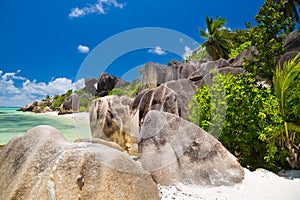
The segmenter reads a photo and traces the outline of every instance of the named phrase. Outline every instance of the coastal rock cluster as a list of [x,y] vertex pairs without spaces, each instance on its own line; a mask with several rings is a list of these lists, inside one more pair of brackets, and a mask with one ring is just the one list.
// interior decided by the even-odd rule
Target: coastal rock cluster
[[[216,61],[197,60],[184,63],[175,61],[171,62],[166,66],[155,63],[147,63],[144,67],[139,90],[134,98],[122,96],[107,96],[111,90],[118,87],[123,88],[130,84],[116,77],[104,73],[99,76],[98,80],[93,78],[86,79],[83,90],[89,94],[79,95],[71,92],[60,105],[60,114],[80,112],[80,102],[84,98],[91,101],[93,96],[100,97],[92,101],[89,107],[90,125],[93,138],[80,138],[73,142],[67,142],[60,132],[54,128],[47,126],[40,126],[30,129],[24,136],[14,137],[0,152],[0,199],[151,199],[160,199],[158,188],[162,186],[174,186],[178,184],[204,186],[229,186],[241,183],[244,178],[244,170],[236,159],[217,139],[197,126],[188,121],[190,113],[188,105],[192,97],[197,91],[197,87],[211,83],[214,76],[219,73],[226,74],[243,74],[248,73],[241,68],[245,57],[251,62],[253,53],[257,53],[256,48],[252,47],[240,54],[234,59],[220,59]],[[294,44],[299,41],[298,35],[290,35],[286,40],[285,45],[287,52],[279,59],[278,63],[282,63],[300,50]],[[35,101],[20,109],[21,111],[46,112],[51,110],[52,101]]]

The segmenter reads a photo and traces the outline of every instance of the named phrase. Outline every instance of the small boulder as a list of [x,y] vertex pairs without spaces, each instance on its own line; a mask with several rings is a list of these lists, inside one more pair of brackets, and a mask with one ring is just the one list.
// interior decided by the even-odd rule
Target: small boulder
[[244,177],[244,171],[234,156],[224,148],[222,144],[214,137],[197,126],[173,114],[157,111],[149,111],[146,117],[140,133],[139,144],[139,154],[143,168],[150,172],[153,178],[158,184],[165,185],[174,185],[178,183],[208,186],[219,186],[223,185],[227,186],[241,183]]

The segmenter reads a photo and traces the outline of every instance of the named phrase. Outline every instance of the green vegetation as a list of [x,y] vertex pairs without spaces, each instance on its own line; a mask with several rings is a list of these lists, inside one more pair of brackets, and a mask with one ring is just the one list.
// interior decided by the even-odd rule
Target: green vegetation
[[136,94],[137,94],[141,85],[140,80],[141,79],[136,79],[132,81],[133,82],[128,85],[128,86],[121,88],[114,88],[113,90],[109,91],[109,95],[126,96],[130,97],[131,98]]
[[207,16],[206,19],[206,30],[200,29],[200,37],[206,39],[208,39],[200,46],[204,47],[213,60],[218,60],[216,59],[223,58],[228,59],[229,57],[228,56],[233,45],[229,39],[230,39],[230,31],[224,27],[226,20],[223,18],[217,17],[214,19]]
[[266,0],[264,5],[260,9],[258,13],[255,17],[255,21],[257,22],[257,26],[253,27],[248,23],[247,27],[250,31],[249,37],[248,41],[252,41],[252,45],[254,45],[258,51],[258,55],[254,55],[254,62],[250,63],[251,62],[245,63],[245,69],[261,77],[266,78],[271,84],[277,59],[284,53],[285,49],[283,48],[284,40],[285,36],[293,31],[295,26],[295,22],[290,18],[286,18],[285,14],[281,10],[283,9],[282,4],[278,4],[273,0]]
[[72,90],[69,90],[65,93],[67,94],[59,95],[54,95],[53,99],[52,108],[54,110],[59,111],[61,104],[65,101],[68,96],[72,94]]
[[[210,89],[207,85],[202,88],[199,88],[198,93],[194,96],[190,105],[191,111],[190,120],[218,138],[221,143],[233,154],[237,157],[242,165],[252,169],[263,167],[268,169],[277,170],[276,166],[284,166],[286,152],[283,148],[275,152],[271,152],[272,148],[276,147],[274,143],[270,144],[264,139],[268,136],[271,136],[280,132],[282,120],[279,109],[279,103],[271,89],[267,88],[260,89],[255,87],[256,81],[255,77],[251,74],[234,76],[230,74],[226,76],[219,74],[213,78],[213,84]],[[274,154],[269,155],[270,152]]]
[[252,43],[251,41],[247,41],[247,42],[242,43],[240,46],[235,49],[232,49],[230,54],[229,57],[232,58],[236,58],[236,56],[242,52],[247,49],[249,49],[250,46],[251,48]]
[[[190,120],[218,138],[227,149],[238,158],[242,165],[251,169],[262,167],[275,171],[285,167],[300,169],[300,67],[300,54],[282,66],[276,66],[277,60],[286,52],[283,46],[285,37],[294,30],[296,22],[300,22],[297,8],[300,4],[300,0],[266,0],[255,17],[256,26],[246,23],[246,30],[223,31],[226,20],[218,17],[214,20],[206,17],[207,32],[201,29],[201,36],[207,39],[201,47],[205,47],[209,55],[215,60],[219,58],[235,58],[238,54],[252,46],[256,48],[257,52],[252,52],[253,61],[245,59],[243,66],[250,74],[234,76],[230,74],[226,76],[218,74],[214,77],[212,86],[205,86],[200,88],[189,105],[191,110]],[[206,54],[202,52],[198,55],[198,47],[189,60],[201,58]],[[223,41],[222,46],[218,46],[218,41]],[[265,80],[259,82],[257,78]]]
[[285,146],[289,152],[288,162],[292,168],[300,168],[300,142],[299,144],[300,139],[299,135],[300,131],[300,120],[299,122],[300,114],[300,78],[300,52],[295,58],[288,62],[281,68],[277,68],[274,77],[273,76],[274,91],[277,97],[280,102],[280,111],[283,118],[283,132],[279,132],[273,137],[280,137],[282,146]]

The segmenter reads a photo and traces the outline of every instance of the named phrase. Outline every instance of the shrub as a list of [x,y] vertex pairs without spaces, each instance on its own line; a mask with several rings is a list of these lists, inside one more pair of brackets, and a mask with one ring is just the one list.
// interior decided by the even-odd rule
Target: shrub
[[67,93],[59,96],[60,95],[54,95],[53,99],[52,108],[53,110],[57,110],[57,112],[60,108],[60,107],[64,102],[67,98],[68,96],[72,94],[72,90],[68,90]]
[[234,76],[230,74],[226,76],[219,74],[213,77],[213,85],[209,88],[206,84],[203,88],[199,88],[197,93],[193,98],[189,106],[191,110],[190,120],[204,129],[214,136],[218,136],[220,131],[219,140],[231,153],[237,157],[242,166],[246,167],[252,170],[261,167],[276,171],[278,167],[282,167],[286,165],[285,157],[287,152],[283,149],[278,147],[277,141],[268,142],[267,138],[281,131],[282,129],[282,120],[279,109],[279,103],[277,99],[269,88],[260,88],[254,87],[257,81],[252,74]]

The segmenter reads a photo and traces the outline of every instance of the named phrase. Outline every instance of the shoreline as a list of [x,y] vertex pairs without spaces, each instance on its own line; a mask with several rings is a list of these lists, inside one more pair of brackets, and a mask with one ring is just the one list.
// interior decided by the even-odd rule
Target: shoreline
[[38,115],[45,116],[54,117],[64,119],[69,119],[81,122],[88,123],[89,125],[89,112],[81,112],[69,114],[58,115],[58,111],[51,111],[53,112],[39,113],[34,113]]

